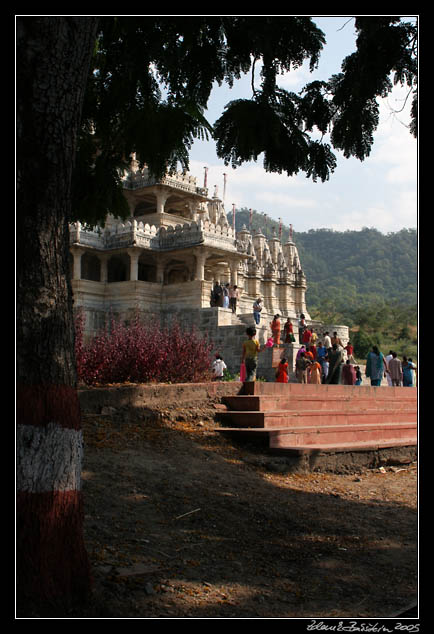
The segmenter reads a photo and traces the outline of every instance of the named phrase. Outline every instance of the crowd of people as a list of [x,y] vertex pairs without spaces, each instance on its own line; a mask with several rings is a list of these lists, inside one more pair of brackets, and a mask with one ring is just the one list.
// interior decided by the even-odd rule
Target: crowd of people
[[[295,361],[295,374],[297,382],[315,384],[339,384],[360,386],[363,382],[362,370],[354,358],[354,348],[350,340],[345,346],[336,331],[331,335],[327,330],[320,336],[313,328],[307,324],[305,316],[301,314],[297,325],[299,349]],[[411,358],[404,357],[399,359],[397,353],[391,350],[388,355],[384,356],[377,346],[373,346],[366,359],[365,376],[371,386],[380,386],[385,377],[389,386],[400,386],[411,387],[416,385],[416,367]],[[242,345],[241,371],[242,375],[241,380],[255,381],[259,353],[262,349],[256,337],[256,329],[253,325],[245,330],[248,338]],[[277,347],[297,342],[292,321],[288,316],[282,328],[279,314],[275,314],[270,324],[272,345]],[[235,313],[239,296],[238,286],[222,285],[216,282],[211,295],[211,305],[231,308]],[[276,382],[288,382],[290,374],[289,364],[286,358],[282,357],[276,371]],[[256,325],[260,324],[263,306],[262,298],[258,297],[253,304],[253,317]],[[216,378],[222,378],[225,365],[219,354],[213,368]]]
[[230,285],[229,283],[223,284],[216,281],[211,291],[210,302],[210,307],[216,307],[231,308],[233,313],[236,313],[237,307],[237,302],[240,296],[239,290],[237,285]]

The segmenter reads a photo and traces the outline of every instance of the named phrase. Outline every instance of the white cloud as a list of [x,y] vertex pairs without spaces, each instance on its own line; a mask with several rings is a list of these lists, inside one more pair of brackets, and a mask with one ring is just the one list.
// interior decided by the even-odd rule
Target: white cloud
[[417,142],[410,134],[408,130],[404,128],[396,128],[387,135],[383,133],[378,139],[372,155],[372,162],[381,167],[385,170],[384,177],[386,182],[400,184],[407,184],[412,183],[416,188],[417,180]]
[[[390,114],[390,103],[394,108],[402,104],[403,92],[395,89],[380,105],[380,123],[375,135],[371,155],[363,162],[353,159],[345,159],[337,152],[338,164],[335,172],[326,183],[314,183],[303,174],[293,177],[265,172],[261,156],[258,161],[243,165],[235,170],[218,159],[213,142],[196,142],[190,166],[190,172],[197,177],[197,184],[202,186],[204,181],[204,166],[208,167],[208,189],[211,197],[217,184],[219,197],[223,197],[224,172],[227,176],[225,206],[229,212],[234,202],[237,208],[251,208],[264,213],[275,220],[281,217],[285,224],[292,223],[297,231],[326,227],[341,231],[358,230],[364,227],[375,227],[384,233],[398,231],[404,227],[417,227],[417,142],[402,123],[408,121],[409,101],[404,113]],[[284,77],[288,90],[293,80],[304,83],[304,69],[300,68]]]
[[261,201],[270,208],[280,207],[291,208],[314,208],[318,207],[318,201],[311,198],[290,196],[284,193],[278,193],[267,191],[260,191],[255,195],[256,200]]
[[304,62],[303,65],[298,68],[292,70],[277,77],[277,82],[278,86],[286,90],[293,91],[298,91],[303,88],[306,83],[312,81],[312,75],[310,71],[308,66],[308,62]]
[[[384,233],[395,232],[399,231],[403,228],[413,228],[417,226],[416,207],[416,197],[413,191],[397,192],[396,195],[383,200],[372,200],[366,206],[360,205],[358,201],[354,201],[354,207],[349,207],[342,209],[340,213],[331,218],[327,226],[337,231],[354,230],[359,230],[365,227],[374,227]],[[317,225],[318,228],[325,225]]]

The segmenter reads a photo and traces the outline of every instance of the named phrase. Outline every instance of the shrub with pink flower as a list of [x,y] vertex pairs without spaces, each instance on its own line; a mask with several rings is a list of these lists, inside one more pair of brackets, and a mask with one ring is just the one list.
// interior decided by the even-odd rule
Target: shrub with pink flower
[[105,328],[89,342],[84,342],[84,314],[80,310],[75,319],[76,333],[75,348],[78,380],[88,385],[131,382],[132,383],[162,382],[173,383],[198,382],[211,380],[212,344],[207,338],[195,328],[183,330],[176,321],[165,328],[154,322],[141,320],[138,314],[129,324],[112,316],[108,319]]

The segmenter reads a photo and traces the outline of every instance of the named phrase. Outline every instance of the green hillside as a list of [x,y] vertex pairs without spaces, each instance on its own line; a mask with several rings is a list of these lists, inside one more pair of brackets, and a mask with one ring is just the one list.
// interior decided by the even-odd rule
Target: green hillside
[[[417,229],[406,229],[385,235],[373,228],[364,228],[359,231],[340,232],[328,229],[320,229],[293,233],[293,239],[298,249],[302,267],[306,275],[308,287],[306,301],[310,316],[331,323],[340,323],[349,325],[356,339],[367,337],[366,346],[374,342],[386,347],[396,348],[399,353],[416,356],[417,297]],[[279,236],[279,222],[271,219],[264,214],[253,211],[251,225],[252,232],[260,228],[269,239],[274,233]],[[237,232],[244,225],[249,226],[249,210],[244,208],[236,212],[236,226]],[[282,244],[289,238],[289,226],[282,225]],[[228,220],[232,222],[232,216],[228,213]]]

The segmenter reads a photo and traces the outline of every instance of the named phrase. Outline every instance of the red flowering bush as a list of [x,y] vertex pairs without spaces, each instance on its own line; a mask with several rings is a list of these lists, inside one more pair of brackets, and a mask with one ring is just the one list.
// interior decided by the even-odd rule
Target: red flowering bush
[[137,315],[129,325],[111,316],[104,330],[87,343],[84,342],[84,315],[81,311],[76,318],[76,339],[75,348],[78,379],[88,385],[130,382],[135,383],[158,382],[178,383],[207,381],[211,379],[212,344],[195,328],[185,331],[176,322],[165,328],[156,323],[142,321]]

